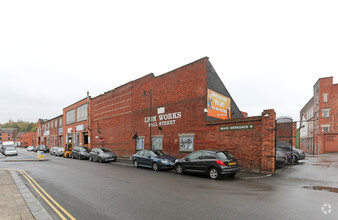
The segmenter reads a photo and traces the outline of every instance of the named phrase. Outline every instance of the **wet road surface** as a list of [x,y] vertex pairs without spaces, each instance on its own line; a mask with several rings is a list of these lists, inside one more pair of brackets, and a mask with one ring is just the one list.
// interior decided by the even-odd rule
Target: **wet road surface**
[[[23,169],[41,185],[52,197],[77,219],[338,219],[338,195],[334,191],[313,189],[314,186],[338,188],[338,154],[329,154],[311,157],[294,166],[289,166],[280,170],[270,177],[255,179],[236,179],[225,178],[218,181],[214,181],[202,176],[186,175],[178,175],[173,172],[160,171],[156,172],[149,169],[137,168],[109,163],[102,164],[85,160],[78,160],[61,158],[45,154],[49,161],[39,162],[4,162],[4,159],[0,159],[0,168],[10,168]],[[30,158],[35,157],[35,153],[20,149],[18,158]],[[56,220],[58,217],[39,196],[30,188],[33,193]]]

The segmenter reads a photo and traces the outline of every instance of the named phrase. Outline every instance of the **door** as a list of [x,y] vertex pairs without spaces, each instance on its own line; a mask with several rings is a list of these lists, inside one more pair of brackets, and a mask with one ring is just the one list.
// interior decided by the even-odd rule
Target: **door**
[[209,167],[214,163],[215,163],[216,159],[217,159],[215,154],[211,152],[204,152],[201,160],[200,161],[200,166],[202,171],[207,172],[209,171]]
[[200,163],[200,161],[202,157],[202,152],[195,152],[193,153],[192,153],[186,157],[186,161],[183,168],[187,171],[190,172],[202,172],[202,167]]

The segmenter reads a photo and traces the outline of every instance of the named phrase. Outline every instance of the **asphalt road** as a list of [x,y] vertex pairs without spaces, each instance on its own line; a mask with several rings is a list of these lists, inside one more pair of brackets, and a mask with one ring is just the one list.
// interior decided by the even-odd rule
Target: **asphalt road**
[[[178,175],[173,172],[162,171],[156,172],[149,169],[137,168],[111,163],[99,163],[82,160],[67,159],[46,154],[45,157],[50,161],[38,162],[4,162],[4,159],[0,159],[0,167],[23,169],[32,177],[60,204],[77,219],[195,219],[338,219],[338,195],[334,192],[314,190],[303,187],[310,186],[327,186],[338,188],[338,154],[331,154],[312,157],[297,165],[284,168],[271,177],[252,179],[232,179],[226,178],[216,181],[211,180],[206,177],[190,175]],[[60,219],[54,212],[29,185],[27,181],[23,179],[34,194],[53,218]],[[14,159],[25,158],[35,158],[35,153],[19,149],[19,156]]]

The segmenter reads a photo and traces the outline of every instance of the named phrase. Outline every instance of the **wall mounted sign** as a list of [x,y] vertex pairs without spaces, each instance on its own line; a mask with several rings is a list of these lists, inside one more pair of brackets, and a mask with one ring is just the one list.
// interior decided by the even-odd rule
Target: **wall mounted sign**
[[176,124],[176,119],[180,119],[182,117],[182,113],[180,112],[169,113],[165,114],[165,108],[161,108],[161,110],[157,112],[163,112],[163,114],[156,115],[151,117],[145,117],[144,120],[145,123],[148,123],[148,127],[152,126],[153,127],[157,127],[161,126],[172,125]]
[[255,128],[254,124],[249,124],[247,125],[228,126],[225,126],[219,127],[219,131],[226,131],[241,130],[246,130],[253,129]]
[[207,116],[222,119],[230,119],[231,117],[231,113],[230,98],[227,97],[208,89],[207,100]]
[[72,128],[68,128],[67,131],[67,133],[72,133]]
[[44,131],[44,136],[49,136],[50,135],[50,131],[48,130],[46,131]]
[[76,131],[80,131],[85,130],[85,125],[83,124],[81,125],[77,125],[76,127]]

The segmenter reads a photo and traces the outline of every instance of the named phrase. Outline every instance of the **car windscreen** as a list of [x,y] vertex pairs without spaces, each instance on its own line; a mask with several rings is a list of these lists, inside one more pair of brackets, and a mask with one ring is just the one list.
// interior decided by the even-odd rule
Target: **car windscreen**
[[3,145],[4,148],[15,147],[14,145]]
[[160,156],[165,156],[169,155],[165,152],[161,150],[156,150],[158,151],[152,151],[151,156],[155,155],[153,156],[157,157],[155,156],[162,157]]
[[219,159],[229,159],[234,157],[228,152],[224,151],[225,152],[217,152],[216,154]]
[[14,151],[15,149],[15,147],[6,147],[6,151]]
[[112,152],[112,150],[106,148],[102,148],[100,149],[104,152]]

